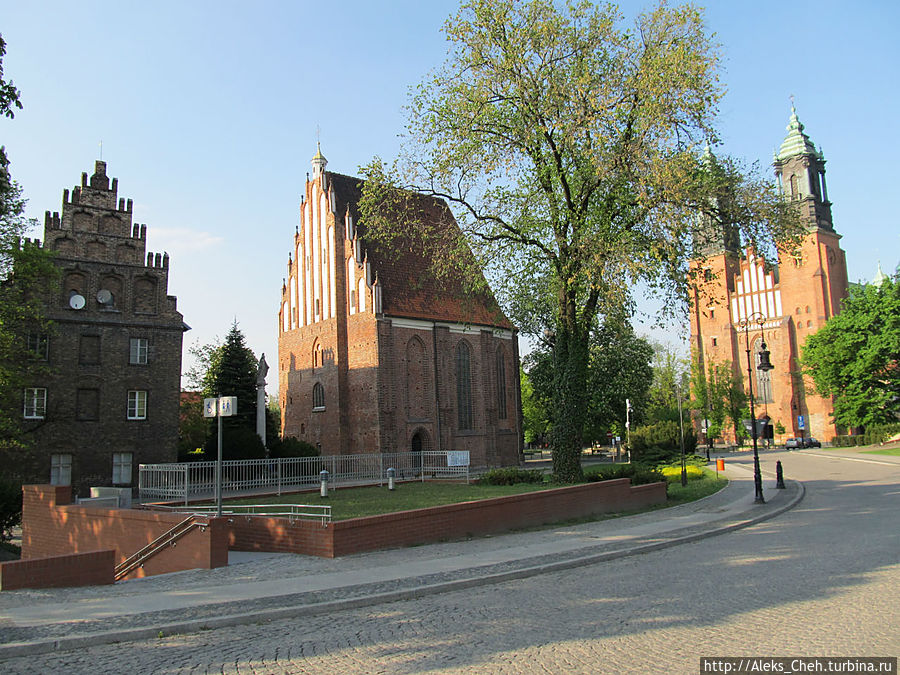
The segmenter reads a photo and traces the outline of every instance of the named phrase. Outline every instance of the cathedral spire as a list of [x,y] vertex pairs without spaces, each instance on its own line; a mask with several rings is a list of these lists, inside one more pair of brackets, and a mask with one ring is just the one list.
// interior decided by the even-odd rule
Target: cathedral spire
[[324,171],[327,164],[326,158],[322,155],[319,142],[317,140],[317,151],[311,162],[313,169],[313,179],[318,178]]
[[816,150],[815,146],[804,131],[804,126],[799,119],[792,101],[789,123],[786,129],[788,133],[781,145],[780,149],[776,154],[776,161],[784,161],[791,157],[802,155],[812,155],[820,159],[823,159],[821,152]]

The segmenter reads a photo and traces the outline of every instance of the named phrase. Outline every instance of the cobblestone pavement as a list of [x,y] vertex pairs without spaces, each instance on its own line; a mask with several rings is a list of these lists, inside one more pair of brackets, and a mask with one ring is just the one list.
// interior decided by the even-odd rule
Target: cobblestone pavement
[[780,656],[821,655],[896,656],[900,650],[900,529],[895,526],[900,497],[900,465],[790,453],[764,455],[764,471],[781,458],[788,476],[804,480],[808,492],[801,505],[773,520],[721,536],[641,555],[515,581],[328,614],[274,621],[139,642],[9,659],[0,664],[0,671],[10,673],[410,673],[433,672],[458,673],[697,673],[701,656],[767,655]]

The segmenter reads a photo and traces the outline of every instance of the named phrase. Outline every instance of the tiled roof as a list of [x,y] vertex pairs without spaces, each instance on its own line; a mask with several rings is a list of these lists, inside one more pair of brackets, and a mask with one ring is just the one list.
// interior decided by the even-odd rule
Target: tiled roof
[[[415,242],[413,237],[405,238],[401,236],[388,251],[366,241],[367,259],[372,265],[378,283],[382,289],[382,312],[388,316],[469,324],[513,329],[513,325],[504,314],[490,291],[474,294],[465,292],[462,273],[438,280],[433,272],[430,258]],[[360,235],[365,243],[365,225],[360,218],[358,204],[363,183],[361,179],[332,172],[326,172],[327,183],[334,188],[337,212],[342,218],[348,208]],[[451,238],[458,232],[458,226],[444,200],[416,194],[410,202],[416,218],[426,218],[429,226],[437,226],[436,232],[439,236],[442,230]]]

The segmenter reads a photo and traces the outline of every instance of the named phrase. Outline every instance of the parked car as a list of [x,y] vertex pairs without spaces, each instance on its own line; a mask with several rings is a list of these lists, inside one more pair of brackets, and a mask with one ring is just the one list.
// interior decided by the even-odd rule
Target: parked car
[[803,444],[803,439],[799,438],[788,438],[785,444],[785,449],[795,449],[804,447]]
[[804,440],[804,447],[812,448],[813,447],[817,448],[821,448],[821,442],[814,438],[810,437],[805,439]]

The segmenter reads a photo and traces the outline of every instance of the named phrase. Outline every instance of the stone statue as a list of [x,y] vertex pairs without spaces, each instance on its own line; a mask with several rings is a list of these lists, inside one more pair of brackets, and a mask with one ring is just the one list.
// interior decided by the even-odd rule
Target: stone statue
[[259,359],[258,366],[257,385],[265,386],[266,382],[266,375],[269,369],[269,368],[266,362],[264,352]]

